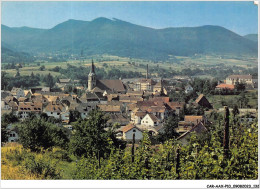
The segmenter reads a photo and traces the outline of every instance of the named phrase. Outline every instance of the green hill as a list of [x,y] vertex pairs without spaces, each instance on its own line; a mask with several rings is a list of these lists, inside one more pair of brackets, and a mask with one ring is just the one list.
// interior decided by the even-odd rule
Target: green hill
[[44,30],[24,27],[22,28],[12,28],[2,25],[2,41],[14,47],[19,51],[24,51],[34,53],[42,52],[63,53],[80,53],[82,49],[87,55],[100,54],[104,53],[126,57],[153,59],[161,60],[167,59],[169,55],[178,56],[191,56],[195,54],[232,54],[239,55],[244,54],[257,55],[257,44],[237,34],[222,27],[216,26],[187,27],[179,28],[154,29],[137,25],[117,19],[98,18],[92,21],[69,20],[58,25],[50,29]]
[[20,52],[14,51],[12,47],[10,46],[6,46],[3,42],[1,45],[1,62],[4,63],[27,63],[34,62],[35,58],[31,55],[27,53],[23,52]]
[[244,36],[245,38],[255,42],[258,42],[258,34],[249,34]]

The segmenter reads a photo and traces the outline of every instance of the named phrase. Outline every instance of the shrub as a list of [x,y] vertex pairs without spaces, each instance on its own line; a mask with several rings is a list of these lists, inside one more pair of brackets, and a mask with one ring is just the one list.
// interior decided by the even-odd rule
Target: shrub
[[29,149],[33,151],[38,151],[42,148],[46,149],[54,146],[58,146],[65,147],[69,140],[68,137],[68,133],[67,133],[65,128],[57,126],[47,122],[44,119],[40,119],[36,118],[32,120],[27,120],[23,122],[17,126],[19,135],[19,141],[23,146],[25,148]]
[[41,156],[28,155],[25,159],[24,164],[25,168],[29,170],[32,173],[40,176],[44,179],[58,179],[60,178],[60,174],[56,169],[56,165],[52,163],[52,161],[48,158]]

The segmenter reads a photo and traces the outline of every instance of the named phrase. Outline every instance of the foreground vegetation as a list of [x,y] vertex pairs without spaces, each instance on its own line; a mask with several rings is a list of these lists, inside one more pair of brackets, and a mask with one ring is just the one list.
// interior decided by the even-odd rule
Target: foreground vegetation
[[[76,126],[69,141],[64,140],[64,136],[60,130],[51,130],[53,126],[47,125],[43,119],[37,120],[43,122],[40,131],[36,131],[32,124],[20,124],[19,127],[25,127],[25,132],[20,135],[27,135],[29,140],[21,140],[22,145],[2,147],[2,179],[208,179],[257,179],[258,175],[258,129],[257,120],[251,124],[239,122],[235,114],[225,115],[224,120],[222,115],[216,113],[210,117],[216,122],[206,129],[208,129],[207,133],[200,135],[192,134],[187,145],[182,145],[181,141],[176,141],[173,136],[162,144],[152,145],[151,138],[146,132],[142,141],[137,145],[133,139],[132,144],[125,145],[122,141],[115,140],[113,133],[113,126],[108,131],[104,129],[107,119],[100,111],[93,111],[87,120],[82,120],[76,124]],[[50,130],[54,133],[51,134],[61,133],[57,136],[63,136],[62,138],[57,138],[47,146],[39,141],[44,139],[36,136]],[[28,135],[30,128],[36,132]],[[224,140],[224,136],[228,136],[228,143]],[[31,143],[36,144],[38,147],[27,145]],[[61,139],[64,145],[58,145]],[[224,128],[228,128],[229,134]]]

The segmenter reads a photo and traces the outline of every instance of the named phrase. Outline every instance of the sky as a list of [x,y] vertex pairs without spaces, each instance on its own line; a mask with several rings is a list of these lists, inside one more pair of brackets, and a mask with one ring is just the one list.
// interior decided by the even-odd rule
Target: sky
[[1,7],[1,23],[10,27],[19,27],[23,26],[48,29],[53,27],[58,24],[70,19],[90,21],[98,17],[115,18],[130,22],[136,24],[154,28],[179,27],[190,27],[206,25],[215,25],[222,26],[241,35],[244,35],[254,33],[258,33],[258,7],[251,1],[228,1],[216,2],[212,1],[204,2],[200,1],[194,2],[166,1],[168,2],[148,1],[130,1],[126,2],[114,1],[93,2],[95,1],[83,2],[62,1],[44,2],[2,2]]

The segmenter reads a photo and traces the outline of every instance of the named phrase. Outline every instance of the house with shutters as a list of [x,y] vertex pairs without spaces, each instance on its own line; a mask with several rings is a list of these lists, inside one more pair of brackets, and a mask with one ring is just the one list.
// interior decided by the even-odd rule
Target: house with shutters
[[22,119],[28,118],[30,113],[34,113],[39,114],[42,112],[43,106],[42,102],[40,101],[38,102],[20,102],[18,106],[17,116]]

